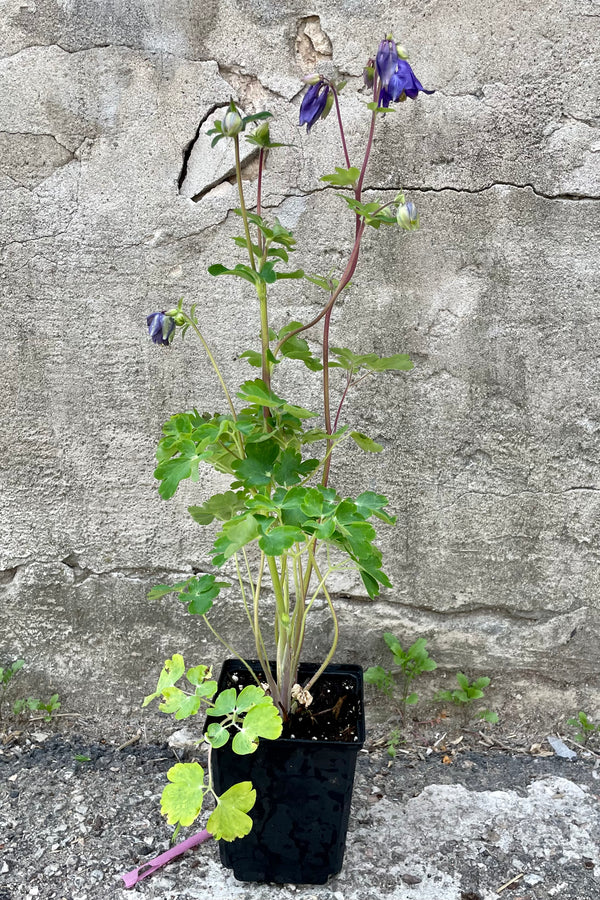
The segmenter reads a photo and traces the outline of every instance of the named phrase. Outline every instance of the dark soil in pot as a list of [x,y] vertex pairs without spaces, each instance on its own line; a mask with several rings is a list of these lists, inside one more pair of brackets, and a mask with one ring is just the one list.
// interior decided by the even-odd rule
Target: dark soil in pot
[[[291,717],[285,735],[276,741],[261,741],[258,750],[250,756],[236,756],[227,745],[213,754],[215,788],[220,794],[239,781],[251,781],[257,793],[256,804],[250,813],[254,826],[248,837],[229,843],[220,841],[221,861],[242,881],[306,884],[321,884],[341,869],[343,858],[357,754],[364,742],[364,717],[362,693],[362,670],[356,665],[329,666],[311,691],[314,699],[310,707]],[[227,660],[223,666],[219,687],[244,686],[249,675],[238,660]],[[299,680],[303,684],[317,669],[313,664],[300,667]]]

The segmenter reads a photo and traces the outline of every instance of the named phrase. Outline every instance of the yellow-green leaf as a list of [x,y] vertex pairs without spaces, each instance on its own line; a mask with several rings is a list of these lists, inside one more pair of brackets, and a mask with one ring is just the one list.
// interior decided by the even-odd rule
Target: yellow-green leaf
[[252,827],[252,820],[246,813],[250,811],[254,805],[256,798],[256,793],[250,781],[235,784],[217,799],[217,805],[207,822],[207,830],[218,840],[232,841],[249,833]]
[[170,825],[179,824],[183,826],[190,826],[198,816],[201,810],[205,791],[204,782],[204,771],[198,763],[193,763],[178,763],[168,771],[167,776],[170,783],[165,786],[161,799],[161,811]]

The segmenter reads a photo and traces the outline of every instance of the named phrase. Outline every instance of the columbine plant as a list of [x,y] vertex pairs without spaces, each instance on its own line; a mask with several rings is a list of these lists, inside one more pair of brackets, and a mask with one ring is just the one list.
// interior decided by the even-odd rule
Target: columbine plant
[[[230,389],[203,334],[193,305],[188,313],[180,302],[178,307],[148,315],[149,334],[156,344],[168,345],[191,330],[199,340],[220,383],[227,409],[217,413],[179,412],[167,421],[157,449],[159,494],[169,500],[184,479],[198,480],[199,464],[208,464],[231,479],[230,489],[188,509],[193,520],[203,526],[219,523],[212,562],[217,569],[232,562],[237,577],[242,608],[254,637],[261,674],[245,663],[255,684],[245,688],[238,697],[232,688],[216,696],[218,686],[205,666],[188,669],[186,689],[181,687],[185,666],[180,655],[166,662],[155,693],[145,700],[162,697],[161,709],[181,719],[204,709],[218,720],[209,726],[204,737],[212,749],[225,745],[233,734],[234,752],[253,753],[260,737],[276,738],[297,708],[311,704],[310,691],[334,655],[338,639],[337,613],[326,584],[334,571],[357,569],[371,598],[391,584],[383,569],[372,519],[393,525],[385,496],[368,490],[353,498],[343,496],[329,483],[332,454],[342,442],[352,440],[365,452],[379,452],[383,448],[366,435],[341,421],[347,395],[363,378],[385,371],[409,371],[413,365],[405,352],[385,357],[330,345],[331,318],[335,304],[354,276],[366,228],[397,227],[411,232],[419,228],[416,206],[400,192],[393,200],[365,199],[363,187],[379,117],[392,111],[391,104],[426,93],[391,36],[386,37],[365,68],[364,80],[371,92],[369,128],[361,158],[353,165],[348,151],[339,100],[344,83],[316,74],[305,79],[308,88],[300,107],[300,123],[309,130],[335,106],[344,164],[320,179],[337,188],[354,219],[354,242],[344,267],[335,277],[286,268],[297,246],[293,234],[277,220],[262,215],[262,186],[267,154],[281,144],[271,142],[268,111],[244,117],[233,101],[223,119],[214,124],[212,144],[229,139],[235,154],[241,234],[233,239],[246,258],[230,265],[219,261],[207,269],[212,277],[230,276],[244,280],[256,294],[261,346],[240,354],[261,376],[244,380],[236,391]],[[161,806],[172,824],[191,825],[212,785],[197,762],[173,767]],[[295,321],[271,326],[267,291],[283,279],[304,279],[326,293],[320,312],[306,325]],[[311,610],[319,596],[325,599],[333,625],[332,645],[313,677],[300,686],[297,673]],[[249,832],[253,787],[246,782],[216,799],[217,807],[208,822],[208,830],[228,841]],[[174,591],[192,614],[201,616],[211,632],[232,652],[206,616],[226,583],[210,573],[152,589],[151,599]],[[322,380],[322,408],[318,413],[288,399],[281,375],[283,359],[298,361]],[[241,175],[240,136],[259,149],[256,211],[246,208]],[[262,593],[267,582],[276,601],[271,634],[266,635],[261,617]],[[322,353],[317,359],[303,334],[321,327]],[[343,377],[330,385],[331,373]],[[306,449],[321,448],[307,456]]]

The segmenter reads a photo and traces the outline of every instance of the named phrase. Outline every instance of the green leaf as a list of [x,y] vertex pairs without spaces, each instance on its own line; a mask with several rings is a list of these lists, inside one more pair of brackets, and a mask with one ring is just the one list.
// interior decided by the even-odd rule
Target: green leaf
[[189,683],[194,686],[198,686],[204,683],[207,678],[210,677],[211,672],[211,668],[204,665],[189,668],[186,673],[186,677]]
[[367,452],[377,453],[382,451],[383,447],[365,434],[357,431],[351,431],[350,436],[361,449]]
[[276,280],[295,279],[299,279],[304,277],[304,271],[302,269],[298,269],[288,272],[276,271]]
[[246,714],[243,720],[242,731],[254,741],[260,738],[274,740],[280,737],[283,725],[282,720],[271,698],[267,698],[271,702],[261,703],[253,706]]
[[178,763],[168,771],[167,776],[170,783],[165,786],[161,799],[161,811],[170,825],[180,824],[185,827],[193,824],[201,810],[205,791],[204,782],[204,771],[198,763]]
[[221,717],[231,715],[236,709],[237,693],[235,688],[229,688],[220,692],[216,698],[213,706],[208,708],[206,712],[206,716],[212,716]]
[[301,509],[308,517],[317,518],[330,514],[336,509],[337,497],[335,490],[319,487],[307,488],[301,501]]
[[469,682],[467,677],[463,673],[459,672],[456,676],[456,680],[459,685],[463,691],[467,690],[469,686]]
[[381,357],[366,367],[375,372],[379,372],[392,370],[399,371],[409,371],[414,368],[414,364],[407,353],[399,353],[388,357]]
[[318,467],[320,460],[315,458],[303,461],[300,454],[291,449],[287,449],[280,457],[273,469],[273,477],[278,484],[289,487],[298,483]]
[[489,686],[490,682],[490,678],[483,676],[476,679],[473,683],[472,687],[479,689],[483,689]]
[[225,523],[214,544],[214,548],[217,554],[213,559],[214,565],[220,565],[244,546],[260,536],[261,531],[258,522],[253,515],[249,514],[242,517],[238,517]]
[[[312,371],[322,371],[322,364],[313,355],[306,340],[296,335],[291,337],[281,345],[281,355],[287,358],[301,360]],[[288,333],[301,326],[301,323],[295,321],[290,323],[282,328],[277,336],[280,341]]]
[[412,692],[407,696],[406,700],[406,704],[409,705],[415,705],[418,701],[418,695],[416,692]]
[[232,841],[237,838],[243,837],[251,831],[252,825],[252,820],[246,813],[250,811],[254,805],[256,798],[256,793],[250,781],[235,784],[217,799],[217,805],[207,823],[207,830],[218,840]]
[[261,280],[268,284],[272,284],[276,281],[278,276],[274,269],[275,263],[272,261],[265,262],[260,271],[259,274]]
[[236,711],[241,712],[248,711],[252,706],[263,704],[272,705],[272,700],[265,692],[263,688],[256,685],[251,684],[242,689],[236,700]]
[[335,186],[346,187],[353,187],[360,176],[360,169],[353,167],[346,169],[336,166],[335,169],[335,173],[321,176],[320,180]]
[[162,498],[166,500],[171,498],[175,493],[181,481],[190,477],[192,473],[192,463],[190,458],[182,456],[160,463],[154,472],[154,477],[161,481],[159,488],[159,493]]
[[[331,292],[337,288],[339,281],[331,276],[311,275],[305,273],[304,278],[314,284],[326,291]],[[349,282],[345,285],[345,289],[350,286],[351,282]]]
[[370,491],[367,491],[360,494],[355,501],[358,511],[364,518],[368,518],[372,515],[388,524],[395,524],[396,517],[390,515],[383,510],[387,503],[387,499],[384,495],[375,493]]
[[395,109],[391,107],[379,107],[377,103],[372,101],[366,104],[368,109],[375,113],[382,114],[386,114],[391,112],[395,112]]
[[154,699],[162,694],[165,688],[174,686],[178,680],[182,677],[185,672],[185,665],[183,657],[179,654],[174,654],[172,658],[165,661],[164,666],[160,674],[156,690],[154,693],[145,697],[142,706],[145,707]]
[[198,713],[201,702],[201,697],[196,695],[187,695],[183,691],[176,687],[165,687],[162,692],[164,700],[159,705],[159,710],[166,714],[175,714],[175,720],[181,720],[187,718]]
[[282,247],[278,247],[276,248],[269,248],[267,252],[267,256],[274,256],[280,259],[285,262],[289,262],[289,255],[287,250]]
[[269,556],[278,556],[288,549],[296,542],[300,542],[304,541],[304,534],[299,528],[286,525],[274,527],[259,539],[259,547]]
[[188,613],[195,615],[204,615],[209,611],[213,604],[213,600],[217,597],[222,587],[229,587],[229,583],[221,581],[217,582],[214,575],[210,574],[206,574],[200,577],[195,577],[189,580],[185,589],[180,593],[179,598],[181,601],[188,604]]
[[188,507],[188,511],[194,520],[201,525],[209,525],[215,518],[221,521],[228,521],[245,507],[245,491],[239,491],[237,492],[229,491],[220,494],[216,494],[209,498],[205,503],[200,506],[194,506]]
[[236,265],[233,269],[229,269],[221,264],[213,264],[208,269],[209,274],[215,277],[223,275],[231,275],[240,277],[249,282],[256,285],[259,281],[258,275],[248,266],[241,264]]
[[206,730],[206,737],[214,749],[217,749],[225,745],[229,739],[229,731],[219,723],[211,723]]
[[272,438],[256,443],[246,443],[246,458],[242,460],[237,460],[233,463],[232,467],[237,477],[249,487],[259,487],[269,485],[274,473],[274,465],[279,453],[279,446]]
[[270,390],[261,379],[247,380],[242,384],[236,396],[246,403],[275,408],[282,406],[285,402]]
[[181,591],[188,584],[188,580],[177,583],[173,585],[165,585],[163,584],[154,586],[149,592],[147,596],[147,600],[154,600],[159,599],[170,593]]
[[386,632],[383,636],[385,642],[398,664],[400,664],[405,659],[406,655],[398,639],[390,632]]

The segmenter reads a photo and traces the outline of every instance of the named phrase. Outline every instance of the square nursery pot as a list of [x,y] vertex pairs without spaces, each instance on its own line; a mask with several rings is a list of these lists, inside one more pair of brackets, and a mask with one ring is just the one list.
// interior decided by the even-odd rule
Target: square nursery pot
[[[316,707],[320,691],[327,691],[327,700],[321,697],[321,706],[342,708],[347,703],[346,715],[355,720],[347,730],[345,739],[282,737],[275,741],[261,740],[255,753],[245,756],[234,755],[230,744],[213,752],[213,774],[216,792],[220,794],[237,782],[250,780],[256,790],[257,800],[249,814],[254,822],[249,836],[231,842],[219,841],[221,861],[239,881],[302,884],[322,884],[340,871],[343,860],[357,755],[364,743],[365,735],[362,669],[358,665],[329,665],[313,688]],[[250,680],[247,671],[238,660],[226,660],[219,677],[219,691],[231,686],[242,687]],[[300,685],[307,682],[318,666],[302,663],[299,674]],[[260,672],[259,663],[251,662],[251,666]]]

